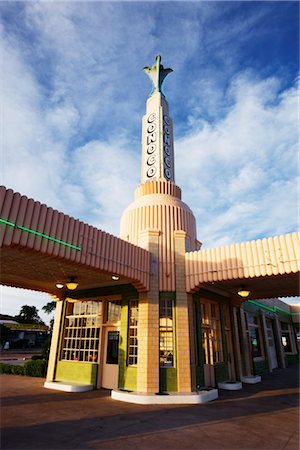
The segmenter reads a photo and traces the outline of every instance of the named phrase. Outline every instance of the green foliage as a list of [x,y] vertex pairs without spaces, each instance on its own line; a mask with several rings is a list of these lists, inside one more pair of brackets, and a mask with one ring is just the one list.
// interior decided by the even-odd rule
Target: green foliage
[[9,364],[0,364],[0,373],[7,374],[11,374],[12,372],[12,368],[13,366]]
[[47,364],[45,360],[32,360],[27,362],[26,362],[24,366],[24,375],[28,376],[37,377],[45,377]]
[[42,308],[43,311],[48,314],[53,313],[51,312],[55,311],[56,306],[56,302],[54,301],[50,301],[52,302],[48,302],[46,305],[45,304]]
[[17,375],[24,375],[24,367],[22,366],[16,365],[12,365],[11,370],[12,370],[12,374]]
[[23,375],[35,377],[45,377],[47,365],[47,361],[40,359],[38,360],[31,360],[26,362],[24,366],[15,365],[11,364],[0,364],[0,373],[5,374]]
[[16,320],[21,323],[36,324],[45,325],[43,321],[41,319],[38,314],[38,309],[34,306],[23,305],[20,310],[20,313],[14,317]]
[[33,355],[31,358],[31,360],[40,360],[44,359],[43,355]]

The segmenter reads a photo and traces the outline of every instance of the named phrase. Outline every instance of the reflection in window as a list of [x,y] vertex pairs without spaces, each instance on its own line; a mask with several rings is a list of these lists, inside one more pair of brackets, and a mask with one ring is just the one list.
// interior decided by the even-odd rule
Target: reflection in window
[[67,308],[65,322],[63,342],[61,356],[62,359],[72,361],[98,362],[98,354],[100,330],[100,326],[102,314],[102,302],[98,301],[81,301],[83,302],[67,303]]
[[174,367],[174,344],[173,321],[173,300],[163,299],[160,300],[159,313],[159,324],[160,354],[160,367]]

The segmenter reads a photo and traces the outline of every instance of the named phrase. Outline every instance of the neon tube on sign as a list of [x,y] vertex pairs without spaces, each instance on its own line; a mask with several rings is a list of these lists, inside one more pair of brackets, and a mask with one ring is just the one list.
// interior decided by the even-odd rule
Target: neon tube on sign
[[69,247],[78,251],[82,249],[79,247],[69,243],[39,232],[26,227],[21,226],[3,219],[0,219],[0,223],[2,223],[9,226],[14,227],[23,231],[36,235],[48,240],[53,241],[59,244]]

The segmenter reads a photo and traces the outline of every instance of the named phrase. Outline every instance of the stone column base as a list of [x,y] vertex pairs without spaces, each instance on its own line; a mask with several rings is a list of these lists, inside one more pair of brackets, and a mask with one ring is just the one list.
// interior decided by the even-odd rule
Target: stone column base
[[255,384],[261,382],[261,376],[257,375],[258,376],[242,376],[241,379],[242,383],[249,384]]
[[112,399],[120,401],[138,404],[145,404],[143,405],[152,404],[197,404],[206,403],[210,401],[214,400],[218,398],[218,389],[211,389],[209,390],[205,390],[194,392],[186,393],[182,393],[158,394],[152,394],[136,392],[129,392],[118,390],[112,390],[111,395]]

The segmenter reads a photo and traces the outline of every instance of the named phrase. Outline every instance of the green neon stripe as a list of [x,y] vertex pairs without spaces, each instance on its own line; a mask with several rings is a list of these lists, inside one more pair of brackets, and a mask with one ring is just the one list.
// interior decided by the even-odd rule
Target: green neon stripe
[[267,310],[271,312],[275,313],[278,311],[280,311],[286,314],[293,315],[299,315],[300,313],[298,312],[290,312],[285,310],[281,308],[276,306],[272,307],[267,306],[253,300],[249,300],[246,302],[251,303],[257,306]]
[[81,248],[72,244],[66,242],[47,235],[36,231],[29,228],[24,227],[5,220],[4,219],[0,219],[0,222],[10,226],[15,227],[24,231],[41,237],[60,244],[74,249],[79,251],[82,249]]
[[3,219],[0,219],[0,222],[10,226],[15,227],[15,224],[11,222],[7,221]]

